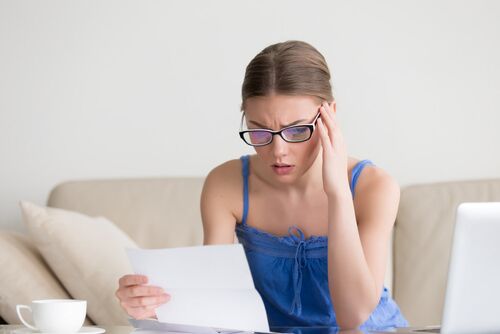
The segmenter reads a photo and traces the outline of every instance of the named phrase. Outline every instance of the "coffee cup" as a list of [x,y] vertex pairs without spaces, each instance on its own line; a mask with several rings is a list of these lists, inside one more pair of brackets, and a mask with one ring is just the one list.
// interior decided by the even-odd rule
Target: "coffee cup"
[[[87,302],[85,300],[63,299],[46,299],[42,300],[36,300],[32,301],[31,306],[25,305],[16,305],[16,312],[21,322],[27,327],[35,331],[50,333],[75,333],[79,331],[83,324],[85,319]],[[28,309],[32,314],[34,325],[32,325],[23,319],[21,312],[22,309]]]

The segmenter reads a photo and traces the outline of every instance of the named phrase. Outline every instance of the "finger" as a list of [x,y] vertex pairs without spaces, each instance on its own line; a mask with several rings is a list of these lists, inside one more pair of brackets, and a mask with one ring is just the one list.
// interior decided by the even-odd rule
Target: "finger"
[[125,289],[123,289],[123,293],[124,297],[128,297],[128,298],[132,297],[153,296],[155,296],[160,295],[164,293],[164,291],[161,287],[153,286],[141,285],[137,285],[135,286],[131,286]]
[[148,310],[153,310],[153,311],[157,309],[159,307],[163,305],[165,303],[160,303],[162,304],[149,305],[144,307]]
[[150,296],[136,297],[127,299],[124,303],[129,307],[144,307],[154,305],[160,305],[165,303],[169,301],[171,297],[167,294],[161,294],[163,295],[155,296]]
[[328,104],[325,103],[325,104],[321,106],[320,110],[321,114],[321,118],[323,118],[323,121],[327,127],[328,128],[334,128],[335,123],[333,122],[332,115],[328,108]]
[[322,105],[324,105],[326,109],[329,113],[331,115],[335,115],[336,113],[336,108],[333,106],[336,106],[336,102],[334,100],[330,105],[327,101],[323,101]]
[[127,308],[126,310],[127,314],[136,319],[143,319],[153,317],[156,315],[155,311],[155,307],[136,307],[132,308]]
[[321,119],[323,120],[324,128],[325,128],[329,138],[330,142],[330,144],[333,144],[334,140],[335,133],[334,129],[335,129],[334,123],[324,106],[322,106],[321,109]]
[[322,103],[323,112],[321,116],[322,117],[327,120],[324,122],[327,123],[328,121],[332,121],[333,119],[332,117],[334,113],[332,112],[330,107],[326,101]]
[[324,153],[329,153],[331,149],[331,142],[324,124],[321,118],[319,118],[318,121],[318,128],[323,149]]
[[132,274],[130,275],[126,275],[122,276],[119,280],[119,285],[122,286],[126,286],[142,284],[147,284],[148,280],[147,276],[143,275]]
[[335,110],[326,102],[324,102],[325,107],[327,112],[326,113],[327,118],[331,119],[334,125],[334,129],[337,130],[339,129],[337,122],[337,114]]

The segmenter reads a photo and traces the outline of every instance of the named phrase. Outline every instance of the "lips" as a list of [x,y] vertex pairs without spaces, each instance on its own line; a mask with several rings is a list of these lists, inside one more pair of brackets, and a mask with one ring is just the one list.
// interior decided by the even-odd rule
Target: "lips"
[[285,175],[289,174],[293,171],[294,167],[295,166],[287,164],[281,163],[276,163],[272,165],[272,167],[273,171],[278,175]]

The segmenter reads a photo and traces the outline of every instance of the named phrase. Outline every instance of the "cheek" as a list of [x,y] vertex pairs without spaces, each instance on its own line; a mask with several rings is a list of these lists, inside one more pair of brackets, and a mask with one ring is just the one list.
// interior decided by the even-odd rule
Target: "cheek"
[[321,148],[320,144],[319,137],[314,136],[306,143],[308,143],[307,147],[304,150],[304,154],[308,160],[314,160],[316,157]]
[[264,157],[269,154],[269,145],[266,146],[256,147],[253,148],[258,156],[263,157]]
[[320,139],[316,132],[310,139],[310,140],[306,142],[307,144],[307,150],[312,151],[316,150],[320,145]]
[[312,137],[309,141],[302,143],[298,144],[295,149],[294,152],[297,158],[299,158],[302,162],[306,164],[311,161],[314,161],[319,151],[318,146],[319,148],[319,144],[318,140]]

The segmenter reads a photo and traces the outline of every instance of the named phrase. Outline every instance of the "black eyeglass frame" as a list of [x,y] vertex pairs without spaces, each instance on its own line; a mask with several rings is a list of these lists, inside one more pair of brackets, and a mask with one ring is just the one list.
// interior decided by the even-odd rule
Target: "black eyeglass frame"
[[[268,129],[251,129],[247,130],[239,131],[240,138],[247,144],[254,147],[257,147],[269,145],[272,142],[275,135],[279,135],[284,141],[291,143],[296,143],[308,141],[311,138],[316,126],[317,121],[320,116],[321,112],[319,112],[315,117],[311,123],[305,124],[298,124],[286,127],[280,130],[276,131]],[[297,140],[289,140],[285,138],[282,134],[283,131],[293,128],[297,128],[298,127],[308,127],[310,130],[309,136],[305,139]],[[250,133],[253,132],[267,132],[271,134],[271,138],[268,143],[260,144],[254,144],[247,142],[244,137],[245,133]],[[244,116],[245,116],[243,112],[240,126],[240,130],[242,128]]]

